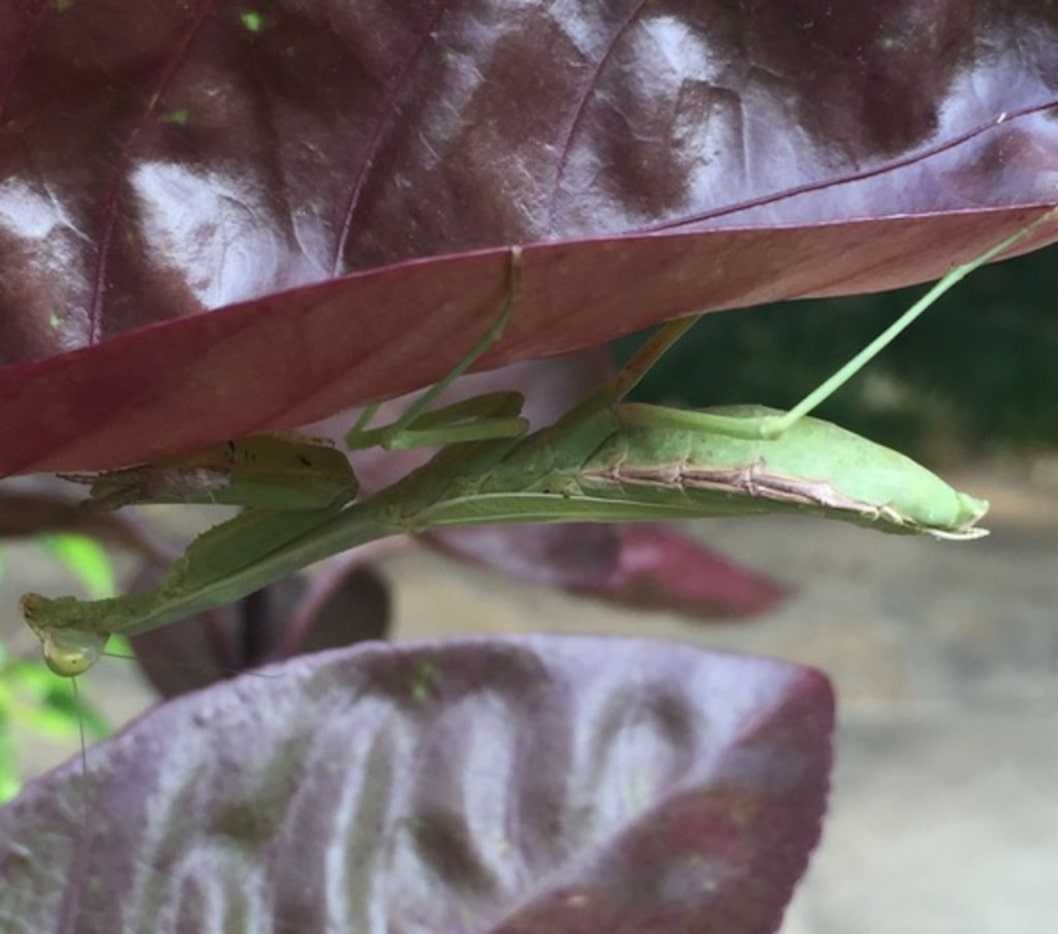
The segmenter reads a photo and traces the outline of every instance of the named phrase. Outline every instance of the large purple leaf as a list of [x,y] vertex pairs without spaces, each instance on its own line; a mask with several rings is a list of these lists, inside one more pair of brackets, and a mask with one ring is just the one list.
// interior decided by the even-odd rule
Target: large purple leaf
[[[1032,212],[1003,209],[1054,201],[1058,11],[1029,0],[932,3],[898,2],[865,9],[861,3],[591,2],[573,6],[506,2],[259,4],[252,10],[210,3],[60,4],[5,1],[0,11],[0,349],[10,367],[0,373],[1,472],[102,467],[181,451],[230,436],[311,421],[355,403],[405,392],[442,376],[496,314],[508,283],[505,243],[595,237],[532,249],[527,255],[524,295],[507,338],[485,362],[494,364],[587,346],[677,314],[792,296],[890,287],[936,275],[1023,222]],[[624,234],[665,227],[707,232],[662,238]],[[486,252],[414,262],[418,258],[479,249]]]
[[358,930],[641,934],[650,931],[762,934],[773,931],[818,835],[830,768],[832,694],[822,675],[787,664],[636,640],[532,637],[331,652],[169,702],[89,754],[87,777],[76,761],[32,784],[0,814],[0,918],[6,929],[99,931]]

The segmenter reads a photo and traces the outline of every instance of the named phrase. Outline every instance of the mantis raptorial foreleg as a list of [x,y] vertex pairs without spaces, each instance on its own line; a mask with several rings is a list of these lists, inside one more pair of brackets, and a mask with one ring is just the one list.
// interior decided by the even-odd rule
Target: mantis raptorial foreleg
[[154,592],[90,602],[27,595],[23,601],[24,615],[43,641],[51,665],[65,674],[88,665],[109,633],[138,633],[206,608],[230,603],[280,577],[334,553],[381,537],[429,528],[514,522],[625,521],[787,512],[820,515],[888,531],[967,540],[985,533],[975,527],[988,505],[958,491],[904,456],[805,414],[852,375],[942,293],[968,273],[1049,219],[1046,214],[971,262],[954,269],[877,340],[787,414],[752,406],[691,412],[621,402],[627,392],[693,321],[681,321],[664,327],[607,386],[594,393],[551,426],[525,436],[519,394],[492,394],[432,411],[426,407],[491,344],[511,314],[521,277],[521,251],[511,250],[509,295],[493,331],[475,345],[459,367],[391,426],[369,430],[369,411],[350,432],[350,446],[448,443],[426,465],[369,499],[317,509],[253,509],[196,539]]
[[[185,578],[203,586],[233,573],[262,555],[308,530],[357,497],[358,483],[346,456],[328,442],[293,434],[257,436],[219,444],[190,455],[94,475],[64,474],[70,481],[92,484],[87,507],[103,512],[139,503],[199,503],[248,507],[246,513],[204,534],[215,540],[207,562],[186,561]],[[74,676],[88,669],[103,652],[108,634],[95,631],[55,627],[41,635],[44,658],[55,673]],[[34,612],[34,594],[23,600],[23,612],[31,619]],[[137,602],[135,593],[121,598],[129,608]],[[250,541],[258,541],[257,551],[246,547]]]
[[[346,456],[326,442],[297,435],[267,435],[220,444],[190,455],[93,475],[66,475],[69,480],[91,484],[90,508],[106,510],[136,503],[206,503],[248,507],[243,514],[201,534],[173,566],[154,596],[134,594],[89,604],[74,598],[48,599],[32,593],[22,597],[22,613],[41,640],[45,660],[55,673],[74,677],[88,669],[102,653],[109,635],[122,629],[128,619],[147,614],[165,592],[176,591],[183,615],[239,599],[214,596],[226,581],[283,546],[325,524],[357,497],[359,485]],[[518,298],[521,278],[521,248],[511,248],[508,291],[499,317],[448,375],[424,393],[395,423],[376,429],[366,428],[378,406],[367,407],[346,439],[350,450],[378,445],[393,449],[520,436],[528,429],[520,414],[524,398],[517,392],[491,393],[428,412],[427,407],[501,337]],[[96,606],[95,625],[82,625],[82,606]]]

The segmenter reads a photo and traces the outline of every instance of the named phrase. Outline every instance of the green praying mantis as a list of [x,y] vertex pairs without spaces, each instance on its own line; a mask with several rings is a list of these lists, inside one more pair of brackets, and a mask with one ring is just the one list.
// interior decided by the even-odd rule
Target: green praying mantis
[[849,362],[786,413],[751,405],[687,411],[622,401],[641,378],[698,318],[683,319],[663,325],[607,386],[592,393],[551,426],[529,433],[518,392],[495,392],[434,409],[431,403],[499,338],[519,299],[523,251],[511,248],[507,299],[496,321],[450,374],[425,392],[394,424],[371,428],[375,407],[367,408],[345,438],[348,449],[442,446],[424,466],[368,498],[358,498],[358,483],[343,451],[300,435],[267,435],[221,444],[189,456],[74,479],[91,483],[91,505],[105,509],[143,502],[225,503],[244,507],[242,513],[196,537],[154,590],[95,601],[27,594],[21,599],[24,616],[41,641],[46,662],[59,675],[76,676],[96,662],[111,634],[134,635],[213,607],[229,604],[287,574],[336,553],[379,538],[437,528],[487,524],[586,521],[606,522],[788,513],[823,516],[889,532],[967,541],[988,534],[977,526],[989,504],[957,490],[906,456],[808,415],[966,274],[1002,253],[1054,215],[1049,211],[969,262],[956,267]]

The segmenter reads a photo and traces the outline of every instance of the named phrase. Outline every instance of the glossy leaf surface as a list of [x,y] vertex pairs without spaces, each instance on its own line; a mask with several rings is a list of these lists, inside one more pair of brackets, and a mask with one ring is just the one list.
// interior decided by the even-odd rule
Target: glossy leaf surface
[[[794,296],[880,289],[936,276],[1032,216],[1013,207],[1054,202],[1058,12],[1036,2],[902,2],[866,10],[858,3],[593,2],[573,6],[492,2],[300,4],[278,0],[249,9],[208,3],[27,4],[8,0],[0,4],[0,348],[1,473],[103,467],[151,459],[256,431],[308,422],[353,404],[406,392],[443,376],[498,312],[508,281],[507,244],[561,240],[527,253],[524,294],[508,336],[486,362],[495,364],[585,347],[680,314]],[[660,228],[681,233],[666,237],[635,235]]]
[[545,932],[723,931],[727,934],[771,932],[818,836],[830,768],[831,690],[819,674],[775,661],[712,654],[687,646],[614,639],[529,637],[337,651],[303,659],[172,701],[89,753],[87,781],[78,761],[32,784],[0,814],[0,926],[24,929],[215,931],[236,929]]

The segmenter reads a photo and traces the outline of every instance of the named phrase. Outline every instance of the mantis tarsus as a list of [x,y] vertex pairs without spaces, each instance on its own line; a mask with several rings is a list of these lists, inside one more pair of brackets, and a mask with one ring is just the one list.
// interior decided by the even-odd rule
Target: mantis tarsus
[[445,445],[426,465],[372,497],[356,502],[357,482],[339,452],[307,439],[267,436],[209,448],[204,454],[93,476],[93,497],[104,506],[167,499],[215,500],[246,506],[245,512],[196,538],[154,591],[96,601],[24,595],[23,614],[42,642],[46,661],[58,674],[77,675],[92,665],[112,633],[136,634],[211,607],[231,603],[286,574],[335,553],[381,537],[439,527],[520,522],[621,521],[798,512],[838,519],[892,532],[971,540],[987,533],[975,526],[989,505],[955,489],[905,456],[808,415],[964,275],[995,257],[1053,216],[1049,212],[947,275],[866,348],[787,413],[750,405],[692,412],[623,402],[624,396],[696,319],[666,324],[607,386],[593,393],[551,426],[528,435],[519,393],[492,393],[430,411],[429,405],[499,337],[518,300],[522,271],[522,249],[511,248],[509,293],[499,318],[450,374],[426,392],[395,424],[370,429],[374,409],[368,409],[345,438],[349,448]]

